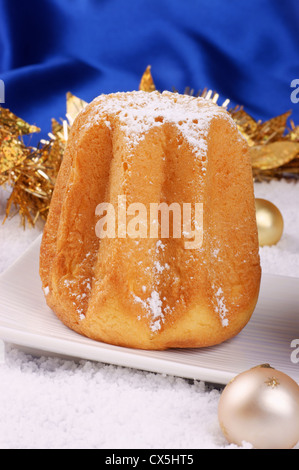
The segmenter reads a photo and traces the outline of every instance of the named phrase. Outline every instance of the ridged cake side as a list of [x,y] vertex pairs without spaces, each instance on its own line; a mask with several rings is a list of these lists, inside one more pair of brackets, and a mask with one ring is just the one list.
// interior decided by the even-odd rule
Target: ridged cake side
[[[81,112],[73,126],[55,189],[41,247],[40,272],[48,304],[65,324],[80,333],[101,341],[125,346],[149,349],[163,349],[169,347],[200,347],[219,343],[237,334],[249,320],[257,300],[260,281],[260,269],[251,166],[245,141],[241,138],[233,121],[225,110],[206,100],[168,92],[160,93],[132,92],[100,96]],[[150,214],[150,203],[203,204],[203,242],[200,248],[187,250],[184,238],[107,238],[100,240],[94,231],[98,220],[96,209],[99,203],[108,202],[117,207],[120,195],[125,196],[127,205],[142,202]]]

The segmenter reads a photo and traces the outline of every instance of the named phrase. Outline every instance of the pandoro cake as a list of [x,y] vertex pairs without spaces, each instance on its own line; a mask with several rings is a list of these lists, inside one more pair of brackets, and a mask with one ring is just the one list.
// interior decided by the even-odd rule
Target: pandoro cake
[[[250,319],[258,298],[261,273],[251,164],[247,145],[227,111],[208,100],[169,92],[150,92],[137,91],[99,96],[78,115],[73,124],[56,184],[42,240],[40,255],[40,274],[47,304],[64,324],[78,333],[99,341],[127,347],[146,349],[189,348],[212,346],[233,337],[241,331]],[[162,234],[162,208],[168,208],[169,223]],[[187,229],[184,223],[184,207],[189,216]],[[181,208],[181,216],[174,211]]]

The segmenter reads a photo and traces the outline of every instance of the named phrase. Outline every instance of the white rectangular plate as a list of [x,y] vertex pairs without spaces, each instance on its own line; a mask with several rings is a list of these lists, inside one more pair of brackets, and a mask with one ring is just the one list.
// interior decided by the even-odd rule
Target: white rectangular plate
[[215,383],[226,384],[237,374],[260,364],[267,363],[291,376],[295,380],[299,383],[299,363],[291,359],[291,353],[296,358],[296,352],[291,346],[291,342],[299,337],[299,279],[281,276],[263,275],[260,295],[257,307],[249,323],[238,336],[218,346],[200,349],[175,349],[164,351],[147,351],[124,348],[93,341],[74,332],[63,325],[46,305],[39,276],[39,252],[41,237],[39,237],[28,250],[4,273],[0,276],[0,339],[24,347],[35,353],[56,354],[73,358],[96,361]]

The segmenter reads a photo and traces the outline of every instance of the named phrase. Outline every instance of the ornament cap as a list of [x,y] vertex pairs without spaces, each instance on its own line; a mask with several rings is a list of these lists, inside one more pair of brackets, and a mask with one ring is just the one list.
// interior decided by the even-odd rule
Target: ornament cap
[[274,369],[270,364],[266,363],[262,364],[255,366],[250,369],[251,370],[258,368],[267,368]]

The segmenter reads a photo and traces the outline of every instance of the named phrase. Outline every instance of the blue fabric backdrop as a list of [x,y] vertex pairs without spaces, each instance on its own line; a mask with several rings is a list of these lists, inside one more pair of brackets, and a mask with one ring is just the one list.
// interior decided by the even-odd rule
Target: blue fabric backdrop
[[6,106],[25,119],[40,126],[45,134],[50,130],[51,117],[59,118],[65,116],[65,95],[68,90],[88,101],[103,92],[137,90],[142,73],[148,64],[152,64],[152,71],[158,90],[177,88],[181,93],[187,85],[197,90],[208,87],[219,92],[222,99],[229,98],[236,104],[243,104],[246,110],[258,118],[265,119],[292,109],[295,122],[299,124],[299,105],[290,101],[290,82],[299,76],[298,58],[299,52],[299,0],[41,0],[0,0],[0,79],[4,80],[6,87]]

